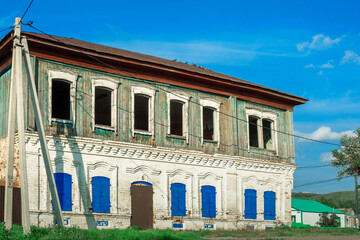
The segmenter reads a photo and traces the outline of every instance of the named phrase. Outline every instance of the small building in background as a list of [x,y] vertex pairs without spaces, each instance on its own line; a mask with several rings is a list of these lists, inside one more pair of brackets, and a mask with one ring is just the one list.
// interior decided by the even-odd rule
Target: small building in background
[[356,216],[355,211],[351,208],[338,208],[338,210],[344,212],[346,214],[345,221],[345,227],[356,227]]
[[321,213],[325,212],[330,214],[334,213],[338,216],[338,220],[340,223],[340,227],[350,227],[346,225],[346,214],[336,209],[323,204],[318,202],[314,200],[303,199],[299,199],[293,198],[291,204],[292,209],[291,210],[291,218],[292,222],[299,223],[312,226],[319,226],[318,221],[319,223]]

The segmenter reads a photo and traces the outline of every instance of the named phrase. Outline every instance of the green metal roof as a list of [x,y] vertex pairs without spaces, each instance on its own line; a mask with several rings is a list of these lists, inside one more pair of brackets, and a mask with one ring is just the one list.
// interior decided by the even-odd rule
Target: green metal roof
[[325,212],[330,213],[345,214],[345,213],[333,208],[313,200],[301,199],[292,198],[292,202],[291,205],[294,209],[305,212],[316,212],[320,213]]

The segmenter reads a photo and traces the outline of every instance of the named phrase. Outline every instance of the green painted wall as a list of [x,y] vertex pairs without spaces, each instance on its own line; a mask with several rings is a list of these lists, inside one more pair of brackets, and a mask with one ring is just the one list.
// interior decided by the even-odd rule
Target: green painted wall
[[[74,136],[92,137],[112,140],[138,143],[182,149],[197,150],[212,154],[216,153],[273,160],[274,161],[288,161],[283,159],[294,156],[294,146],[292,137],[278,133],[279,157],[273,152],[265,150],[247,150],[247,130],[245,108],[250,107],[274,112],[278,114],[277,129],[281,131],[293,133],[292,112],[240,100],[233,97],[210,94],[205,92],[191,90],[169,85],[156,83],[92,70],[45,60],[32,58],[38,89],[39,99],[47,133]],[[49,125],[49,115],[48,111],[49,97],[48,69],[55,70],[68,71],[78,75],[76,90],[76,121],[75,126],[55,123]],[[118,91],[118,133],[101,129],[92,129],[92,91],[91,78],[96,76],[105,76],[113,78],[120,83]],[[132,137],[131,128],[131,106],[132,102],[131,95],[131,86],[139,83],[148,84],[156,89],[155,106],[155,138],[139,134]],[[183,139],[167,137],[167,128],[168,108],[166,98],[166,91],[183,93],[191,97],[189,104],[189,144]],[[220,111],[227,114],[220,114],[220,148],[216,143],[208,142],[201,144],[201,138],[200,107],[199,102],[201,98],[210,98],[221,102]],[[0,109],[0,119],[2,119],[1,136],[6,136],[8,96],[10,73],[9,69],[0,76],[0,98],[1,102]],[[30,131],[35,127],[31,101],[26,92],[27,124]],[[226,115],[236,116],[234,118]],[[24,82],[28,81],[24,77]]]

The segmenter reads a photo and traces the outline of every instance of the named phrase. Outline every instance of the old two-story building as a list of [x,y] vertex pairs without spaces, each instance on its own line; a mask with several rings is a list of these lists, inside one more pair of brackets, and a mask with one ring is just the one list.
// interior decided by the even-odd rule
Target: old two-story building
[[[291,192],[293,185],[294,160],[293,111],[294,106],[306,103],[306,99],[192,65],[68,38],[54,37],[35,33],[23,32],[28,41],[35,78],[58,193],[66,225],[84,228],[125,228],[131,226],[139,226],[143,228],[207,229],[232,229],[249,228],[262,229],[280,224],[291,224]],[[53,209],[38,137],[33,108],[29,92],[25,91],[24,97],[26,132],[26,147],[31,225],[48,226],[54,224]],[[0,186],[5,184],[6,147],[10,80],[13,33],[11,32],[0,41]],[[17,161],[15,165],[16,177],[15,187],[20,187]],[[24,89],[28,89],[27,77],[24,70]]]

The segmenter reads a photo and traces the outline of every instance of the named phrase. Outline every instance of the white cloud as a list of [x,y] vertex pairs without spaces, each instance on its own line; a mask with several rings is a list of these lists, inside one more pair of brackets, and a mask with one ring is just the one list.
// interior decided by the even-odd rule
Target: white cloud
[[312,41],[309,41],[296,44],[298,51],[303,52],[307,50],[309,51],[312,50],[321,50],[330,48],[335,44],[339,43],[342,39],[344,37],[340,37],[333,39],[332,40],[329,36],[325,36],[324,34],[318,34],[312,37]]
[[360,56],[355,52],[351,50],[347,50],[346,52],[345,50],[345,54],[340,63],[340,65],[347,63],[357,63],[355,64],[360,65]]
[[311,133],[304,133],[296,131],[295,131],[297,136],[298,135],[308,138],[316,140],[338,140],[343,135],[354,136],[354,134],[352,130],[345,131],[341,132],[336,132],[332,131],[330,127],[324,126],[322,126],[318,128],[318,129]]
[[331,152],[324,152],[326,153],[322,153],[320,156],[320,161],[323,163],[327,163],[332,161],[333,159],[334,161],[334,157],[333,157]]
[[320,65],[309,64],[304,66],[304,68],[312,68],[327,69],[333,68],[336,67],[332,64],[333,60],[329,60],[328,62]]
[[262,51],[260,45],[256,44],[246,44],[223,42],[202,41],[180,42],[143,41],[115,41],[113,42],[103,42],[99,43],[102,44],[147,54],[161,57],[172,60],[177,59],[178,61],[199,64],[210,64],[215,63],[225,65],[230,65],[234,66],[247,64],[249,62],[254,60],[258,57],[265,56],[277,56],[279,57],[288,56],[287,54],[269,51]]

